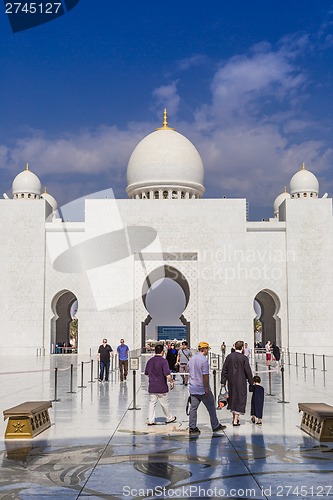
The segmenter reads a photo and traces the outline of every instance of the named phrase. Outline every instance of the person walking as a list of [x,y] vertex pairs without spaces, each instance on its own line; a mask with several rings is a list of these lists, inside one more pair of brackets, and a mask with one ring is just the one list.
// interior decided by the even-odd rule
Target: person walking
[[176,417],[171,414],[169,406],[168,389],[167,380],[169,381],[171,391],[174,387],[174,382],[170,374],[169,364],[163,356],[163,345],[157,344],[155,347],[155,356],[149,359],[146,365],[145,373],[148,377],[149,382],[148,385],[149,400],[148,419],[148,426],[156,425],[155,418],[156,403],[159,401],[164,414],[166,418],[166,424],[176,421]]
[[237,341],[235,344],[235,352],[230,353],[226,358],[225,362],[222,368],[221,381],[222,386],[225,386],[228,382],[228,391],[229,395],[228,402],[228,408],[233,412],[233,426],[239,426],[239,414],[245,414],[246,403],[247,399],[247,382],[252,385],[253,377],[248,358],[243,354],[244,346],[244,341]]
[[244,354],[250,361],[251,354],[251,350],[248,346],[248,343],[245,343],[244,346]]
[[277,363],[277,367],[278,366],[281,364],[280,357],[281,359],[281,354],[279,346],[277,346],[275,342],[273,342],[272,347],[272,349],[273,355]]
[[189,361],[192,356],[192,354],[189,348],[188,347],[188,342],[183,340],[180,348],[178,352],[177,361],[177,363],[179,367],[179,373],[182,374],[186,373],[186,375],[181,375],[183,383],[186,387],[188,384],[188,365]]
[[222,342],[220,349],[221,349],[222,359],[222,363],[224,363],[226,352],[226,346],[225,342]]
[[265,345],[266,359],[266,365],[268,366],[270,365],[271,357],[271,351],[272,345],[269,339]]
[[[166,357],[166,359],[168,362],[170,370],[172,373],[176,373],[177,371],[177,367],[176,363],[177,363],[178,352],[175,346],[175,343],[171,343],[170,347],[167,352]],[[175,375],[173,375],[173,379],[175,379]]]
[[[249,385],[249,391],[252,392],[251,407],[251,419],[252,423],[256,423],[258,425],[262,424],[263,411],[264,401],[264,389],[261,385],[261,378],[258,376],[253,376],[253,385]],[[255,421],[257,417],[257,422]]]
[[111,346],[107,343],[107,339],[103,339],[102,343],[99,347],[98,352],[98,360],[100,364],[100,370],[99,381],[102,382],[103,380],[104,374],[105,372],[105,381],[108,382],[109,378],[110,360],[110,356],[111,354],[113,358],[113,350]]
[[189,390],[191,400],[189,418],[189,435],[197,435],[201,433],[197,425],[197,411],[201,402],[205,405],[210,417],[210,422],[213,432],[223,431],[226,427],[226,426],[220,424],[217,416],[214,397],[210,388],[209,381],[209,366],[207,357],[210,347],[207,342],[200,342],[198,346],[198,352],[195,356],[191,358],[188,364],[190,378],[189,379]]
[[120,344],[117,348],[117,352],[119,357],[119,363],[120,381],[126,380],[128,372],[128,357],[129,347],[125,344],[124,339],[120,339]]

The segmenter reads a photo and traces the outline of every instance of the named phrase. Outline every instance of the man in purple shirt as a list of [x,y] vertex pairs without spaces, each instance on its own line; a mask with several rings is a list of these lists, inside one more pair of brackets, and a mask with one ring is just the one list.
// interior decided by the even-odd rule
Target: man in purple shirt
[[155,356],[149,359],[146,365],[145,371],[145,375],[147,375],[149,380],[148,388],[149,398],[148,421],[148,425],[155,425],[155,412],[157,401],[160,402],[163,412],[166,417],[166,424],[176,421],[176,417],[172,415],[169,408],[168,390],[167,379],[170,383],[170,389],[174,389],[174,382],[170,374],[169,364],[163,356],[163,345],[155,345]]
[[209,383],[209,366],[207,357],[210,347],[207,342],[200,342],[198,346],[198,352],[195,356],[191,358],[188,365],[190,374],[189,389],[191,400],[189,419],[189,434],[196,435],[200,434],[200,430],[197,426],[197,411],[201,402],[204,404],[209,414],[211,427],[213,432],[223,431],[226,427],[226,426],[220,424],[217,417],[214,397],[211,391]]

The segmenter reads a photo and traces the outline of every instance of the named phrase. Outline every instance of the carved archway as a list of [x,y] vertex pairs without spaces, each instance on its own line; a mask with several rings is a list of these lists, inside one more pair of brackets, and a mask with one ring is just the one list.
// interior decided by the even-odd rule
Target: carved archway
[[56,345],[66,345],[67,347],[71,346],[70,327],[72,321],[71,310],[72,306],[78,300],[74,293],[68,290],[62,290],[55,295],[52,301],[51,306],[54,315],[51,319],[51,340],[50,353],[60,353],[66,351],[57,349]]
[[278,314],[280,309],[280,301],[277,295],[271,290],[264,289],[257,293],[254,300],[258,302],[261,310],[259,319],[262,325],[262,343],[264,346],[267,342],[269,340],[276,343],[277,345],[281,346],[281,320]]

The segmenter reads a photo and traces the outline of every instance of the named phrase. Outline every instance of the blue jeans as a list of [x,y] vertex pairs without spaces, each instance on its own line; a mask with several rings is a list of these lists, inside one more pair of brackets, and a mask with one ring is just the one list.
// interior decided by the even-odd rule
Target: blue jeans
[[189,426],[192,430],[197,427],[197,410],[201,402],[204,404],[208,411],[210,417],[210,421],[212,430],[216,429],[219,425],[219,420],[218,420],[215,406],[215,402],[214,397],[210,390],[208,397],[204,394],[200,395],[196,394],[191,394],[191,401],[189,419]]
[[100,374],[99,378],[102,382],[104,374],[104,369],[105,371],[105,381],[108,381],[109,377],[110,361],[100,361]]

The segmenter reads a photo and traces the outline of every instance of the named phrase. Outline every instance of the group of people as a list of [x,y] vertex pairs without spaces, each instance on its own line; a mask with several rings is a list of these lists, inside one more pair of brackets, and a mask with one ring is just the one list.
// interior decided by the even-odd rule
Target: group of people
[[[234,350],[225,359],[222,370],[221,379],[222,388],[228,386],[228,408],[233,414],[232,422],[233,426],[240,426],[239,416],[245,414],[247,398],[247,388],[249,383],[249,389],[252,393],[251,410],[251,422],[261,425],[264,401],[264,390],[260,383],[260,376],[253,376],[249,361],[249,357],[244,354],[244,341],[237,341],[234,345]],[[207,342],[200,342],[198,346],[198,352],[192,357],[190,352],[186,356],[186,375],[189,379],[190,406],[189,417],[189,435],[200,435],[200,430],[197,426],[197,412],[200,404],[203,403],[209,414],[211,428],[213,432],[223,431],[226,427],[219,422],[216,409],[215,399],[210,388],[209,379],[209,366],[207,357],[210,347]],[[163,345],[155,345],[155,356],[149,359],[146,365],[145,373],[148,377],[149,408],[148,413],[148,426],[156,425],[155,418],[155,411],[158,400],[166,418],[166,423],[176,422],[176,416],[171,413],[169,405],[168,392],[168,381],[171,391],[174,387],[174,381],[168,360],[164,358],[164,352]],[[181,351],[190,351],[184,340]],[[179,352],[176,359],[179,364],[182,358],[181,352]]]
[[[169,405],[168,390],[168,381],[171,391],[174,387],[175,372],[179,372],[184,385],[189,386],[190,400],[189,423],[189,435],[200,435],[200,430],[197,426],[197,412],[200,404],[203,403],[209,414],[211,428],[213,432],[223,431],[226,427],[219,422],[216,409],[215,399],[210,388],[209,379],[209,366],[207,357],[210,347],[207,342],[199,342],[198,351],[194,357],[185,339],[178,350],[173,342],[166,351],[162,344],[155,345],[155,356],[149,359],[145,368],[145,373],[148,377],[148,389],[149,397],[148,426],[156,425],[155,418],[155,411],[158,400],[166,418],[166,423],[173,423],[177,417],[171,413]],[[264,401],[264,390],[259,376],[253,376],[249,361],[250,353],[247,344],[242,341],[237,341],[233,346],[230,354],[226,356],[226,347],[224,342],[221,347],[223,362],[221,377],[221,386],[228,391],[228,408],[233,414],[232,422],[233,426],[240,426],[239,417],[245,413],[247,398],[247,387],[252,392],[251,409],[251,422],[261,425]],[[100,366],[99,381],[109,381],[110,361],[114,354],[113,350],[105,337],[98,349],[98,358]],[[122,338],[118,347],[120,381],[126,380],[128,373],[128,357],[129,349]],[[275,345],[267,342],[266,347],[266,359],[269,363],[273,350],[275,359],[279,360],[279,351],[274,350]]]
[[[114,353],[112,347],[108,343],[106,338],[104,338],[98,350],[99,372],[99,382],[109,382],[109,376],[111,356],[113,357]],[[128,371],[128,359],[129,347],[125,343],[124,339],[120,339],[120,343],[117,349],[119,365],[120,380],[121,382],[127,379]]]
[[181,375],[182,383],[187,386],[188,384],[188,366],[190,359],[192,355],[191,351],[188,346],[188,342],[184,340],[181,344],[180,348],[178,350],[174,342],[170,344],[169,348],[163,348],[163,352],[165,356],[169,366],[170,371],[173,375],[173,379],[175,379],[175,373],[179,372]]

